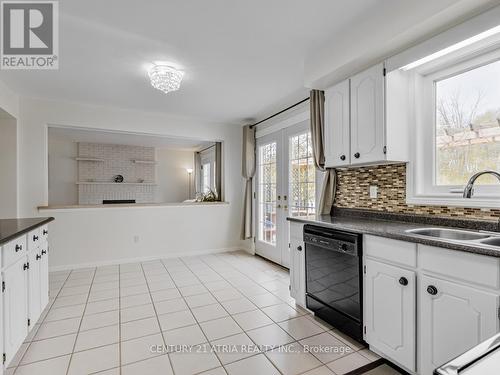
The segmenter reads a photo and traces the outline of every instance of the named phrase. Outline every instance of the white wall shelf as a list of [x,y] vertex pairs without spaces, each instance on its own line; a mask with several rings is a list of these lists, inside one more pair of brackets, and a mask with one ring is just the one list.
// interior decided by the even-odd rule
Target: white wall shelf
[[133,163],[138,164],[157,164],[157,162],[153,160],[132,160]]
[[124,182],[120,183],[112,182],[76,182],[77,185],[133,185],[152,186],[157,186],[157,184],[155,183],[150,183],[146,182],[142,183],[136,182],[137,183],[131,182]]
[[98,162],[104,162],[105,160],[103,159],[87,157],[76,157],[75,160],[80,161]]

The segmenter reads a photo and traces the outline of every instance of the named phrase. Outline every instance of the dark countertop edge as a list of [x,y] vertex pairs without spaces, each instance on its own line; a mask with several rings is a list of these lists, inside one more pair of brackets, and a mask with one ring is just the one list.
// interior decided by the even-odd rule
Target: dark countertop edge
[[[22,235],[27,233],[36,228],[55,220],[55,218],[53,217],[45,217],[43,218],[29,218],[32,219],[40,219],[40,221],[35,224],[30,225],[8,236],[1,238],[0,239],[0,246],[12,240],[21,236]],[[24,218],[20,218],[18,219],[13,219],[16,220],[21,220]],[[7,219],[5,220],[9,220],[11,219]]]
[[[413,234],[402,231],[389,232],[387,231],[371,230],[364,227],[359,229],[357,229],[349,225],[343,225],[339,223],[333,223],[309,218],[291,217],[287,217],[288,221],[298,222],[306,224],[315,224],[321,226],[362,234],[371,235],[409,242],[438,247],[453,250],[488,256],[496,257],[500,258],[500,249],[491,248],[483,245],[467,245],[447,240],[434,239],[430,237]],[[418,227],[439,227],[436,225],[431,225],[419,224]],[[372,219],[377,222],[391,223],[392,221],[376,219]],[[397,222],[392,222],[395,224],[409,224],[411,223]]]

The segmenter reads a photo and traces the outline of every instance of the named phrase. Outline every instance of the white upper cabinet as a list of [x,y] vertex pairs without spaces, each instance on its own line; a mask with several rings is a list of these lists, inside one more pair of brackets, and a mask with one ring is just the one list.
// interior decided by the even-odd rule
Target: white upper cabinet
[[327,167],[339,167],[351,165],[366,165],[408,161],[408,89],[407,82],[397,73],[391,73],[385,76],[384,64],[380,63],[330,88],[325,91],[325,155]]
[[385,160],[384,146],[385,148],[384,115],[384,72],[382,63],[371,68],[356,75],[351,78],[351,156],[352,164],[369,163]]
[[327,125],[325,128],[325,164],[329,167],[344,166],[349,165],[351,161],[350,142],[350,104],[349,80],[346,80],[325,91],[325,117]]

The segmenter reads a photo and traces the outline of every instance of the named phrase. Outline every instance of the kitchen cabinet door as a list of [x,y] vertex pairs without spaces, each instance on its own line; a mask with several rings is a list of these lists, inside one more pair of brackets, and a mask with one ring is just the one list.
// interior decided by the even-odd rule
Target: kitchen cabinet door
[[305,247],[303,241],[295,237],[291,237],[290,240],[291,262],[290,267],[290,294],[292,298],[294,298],[297,304],[305,307],[305,295],[306,291],[305,280]]
[[48,242],[43,242],[40,247],[40,253],[41,257],[40,261],[40,294],[41,312],[45,309],[49,301],[49,277],[48,254]]
[[415,313],[416,305],[416,282],[415,272],[367,259],[365,263],[366,271],[364,275],[365,284],[364,301],[364,323],[366,328],[365,341],[394,361],[412,371],[415,371],[416,321]]
[[419,323],[420,336],[419,353],[420,358],[419,365],[419,373],[423,375],[431,375],[433,370],[497,333],[498,329],[498,296],[494,294],[483,291],[467,286],[422,275],[419,287],[420,314]]
[[40,249],[38,248],[35,250],[30,250],[28,257],[29,262],[28,275],[28,317],[30,321],[30,325],[29,330],[33,327],[37,321],[40,315],[41,311],[41,285],[40,270],[41,260]]
[[384,108],[385,104],[384,95],[385,78],[384,77],[383,64],[379,64],[352,77],[350,81],[351,91],[351,145],[350,149],[351,153],[351,164],[362,164],[382,161],[386,159],[384,150],[385,142],[385,123]]
[[28,297],[27,274],[24,267],[27,262],[26,257],[22,257],[13,264],[3,271],[3,303],[4,350],[6,357],[6,365],[8,365],[25,338],[28,332],[27,318],[28,314],[28,305],[27,307]]
[[325,142],[324,146],[325,154],[325,163],[327,167],[335,167],[349,165],[351,161],[350,152],[350,113],[349,80],[346,80],[325,91],[325,132],[324,136]]

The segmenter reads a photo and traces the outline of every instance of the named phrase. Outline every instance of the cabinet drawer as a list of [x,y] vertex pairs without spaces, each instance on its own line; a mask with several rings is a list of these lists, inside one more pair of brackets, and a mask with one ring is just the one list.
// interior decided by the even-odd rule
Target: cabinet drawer
[[9,266],[22,256],[26,254],[27,247],[26,242],[26,235],[17,238],[9,242],[3,246],[2,253],[2,267],[4,268]]
[[424,270],[456,279],[497,289],[500,288],[499,278],[500,268],[500,262],[499,258],[486,256],[451,250],[424,245],[418,245],[420,267]]
[[28,237],[27,242],[28,240],[28,250],[30,251],[39,247],[39,244],[42,242],[41,239],[40,227],[29,232],[27,236]]
[[394,263],[397,263],[411,267],[416,267],[416,244],[408,242],[396,240],[380,237],[368,235],[364,235],[364,253],[365,255],[377,258]]

